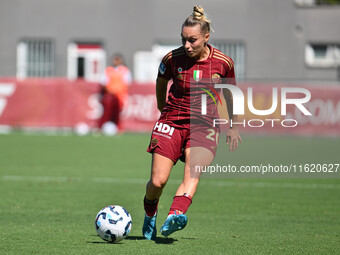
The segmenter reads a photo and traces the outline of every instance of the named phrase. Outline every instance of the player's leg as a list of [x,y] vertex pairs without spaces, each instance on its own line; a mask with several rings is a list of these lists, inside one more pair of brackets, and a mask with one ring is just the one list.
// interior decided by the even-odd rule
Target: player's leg
[[103,125],[111,119],[112,112],[113,106],[112,108],[113,100],[112,94],[109,93],[105,91],[103,94],[101,102],[103,109],[103,113],[98,122],[98,128],[101,129]]
[[195,194],[199,182],[200,176],[200,172],[196,170],[203,166],[209,166],[212,162],[214,158],[214,154],[206,148],[202,147],[193,147],[185,149],[185,161],[184,176],[182,182],[176,192],[176,196],[183,196],[183,194],[187,194],[189,197],[193,198]]
[[111,107],[112,111],[110,118],[110,121],[114,123],[118,127],[116,128],[120,129],[120,117],[119,119],[120,111],[120,100],[118,96],[119,95],[113,95],[112,98],[112,103]]
[[174,164],[174,162],[170,159],[157,153],[153,153],[152,156],[152,163],[150,180],[148,182],[146,188],[146,199],[150,201],[157,200],[158,200],[161,194],[163,189],[166,184],[170,174],[172,168]]
[[116,109],[117,107],[115,115],[113,122],[117,124],[119,134],[123,134],[125,131],[124,123],[121,121],[122,113],[122,112],[126,103],[127,98],[125,94],[118,94],[117,97],[116,107],[115,105]]
[[155,240],[156,236],[156,221],[158,202],[161,195],[163,189],[166,184],[170,174],[172,168],[174,164],[174,162],[168,158],[157,153],[153,153],[152,160],[152,166],[150,179],[146,187],[146,194],[144,198],[144,202],[145,216],[143,227],[143,236],[147,239],[151,240]]
[[178,189],[174,198],[167,218],[161,229],[161,233],[165,236],[167,236],[176,231],[182,229],[186,226],[187,222],[187,217],[185,214],[192,202],[192,199],[196,192],[199,181],[200,176],[200,172],[195,172],[196,166],[206,166],[210,165],[214,158],[214,154],[209,150],[205,148],[201,147],[194,147],[185,149],[185,162],[184,175],[183,180]]
[[219,131],[217,128],[213,128],[209,126],[198,124],[191,124],[190,131],[190,137],[189,144],[186,144],[186,147],[184,151],[185,159],[185,164],[184,175],[183,180],[176,193],[176,196],[183,196],[185,193],[188,197],[193,198],[197,188],[200,177],[202,167],[210,165],[214,159],[219,138]]

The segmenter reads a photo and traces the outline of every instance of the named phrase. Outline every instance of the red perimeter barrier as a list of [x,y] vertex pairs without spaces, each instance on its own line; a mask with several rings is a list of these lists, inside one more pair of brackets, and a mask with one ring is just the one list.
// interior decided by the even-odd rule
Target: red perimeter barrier
[[95,95],[99,89],[99,85],[83,81],[76,81],[72,82],[65,79],[29,79],[21,81],[13,79],[0,80],[0,116],[0,124],[18,127],[72,127],[80,122],[84,122],[90,126],[94,126],[96,117],[98,119],[97,107],[100,107],[99,102],[96,104]]
[[[239,125],[241,132],[253,133],[280,134],[323,135],[340,135],[340,86],[316,86],[276,84],[253,84],[238,84],[244,93],[245,105],[245,115],[239,116]],[[80,80],[74,81],[59,78],[53,79],[31,79],[21,80],[0,78],[0,125],[6,125],[14,127],[68,127],[72,128],[81,123],[85,123],[91,128],[95,127],[98,120],[102,113],[102,109],[98,95],[101,85]],[[122,119],[126,130],[136,132],[151,132],[153,126],[159,115],[156,104],[155,89],[155,84],[135,84],[130,85],[128,101],[122,113]],[[282,117],[280,104],[282,87],[307,88],[311,93],[311,100],[303,105],[311,112],[312,116],[305,116],[299,108],[293,105],[287,105],[287,115]],[[272,114],[264,116],[254,115],[249,110],[247,96],[247,91],[250,86],[253,90],[253,104],[255,109],[262,110],[270,109],[272,104],[273,87],[278,89],[278,107]],[[293,119],[297,123],[297,127],[284,127],[293,123],[283,122],[286,119]],[[298,93],[289,93],[286,98],[300,98],[305,96]]]

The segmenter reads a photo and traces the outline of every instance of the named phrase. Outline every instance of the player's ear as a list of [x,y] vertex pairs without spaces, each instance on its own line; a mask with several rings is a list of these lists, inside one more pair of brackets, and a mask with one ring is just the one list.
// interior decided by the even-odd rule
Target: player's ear
[[204,42],[207,43],[208,43],[210,37],[210,33],[206,33],[204,36]]

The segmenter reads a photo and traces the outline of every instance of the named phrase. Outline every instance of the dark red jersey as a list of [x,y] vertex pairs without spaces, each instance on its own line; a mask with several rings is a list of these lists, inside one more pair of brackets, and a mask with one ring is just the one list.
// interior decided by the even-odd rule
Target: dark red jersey
[[[206,116],[202,116],[201,111],[201,103],[200,98],[194,99],[197,94],[197,90],[204,94],[204,87],[212,87],[217,78],[227,78],[231,84],[235,84],[234,64],[231,58],[225,55],[220,51],[208,44],[210,51],[210,53],[207,59],[203,61],[197,61],[196,59],[188,57],[183,46],[170,52],[166,55],[164,57],[159,67],[158,77],[173,81],[168,94],[168,98],[160,119],[173,122],[173,123],[190,121],[193,117],[201,120],[205,118],[211,118],[217,114],[216,107],[209,107],[214,104],[212,98],[208,96],[208,115]],[[218,99],[216,93],[209,93],[213,95],[216,102]]]

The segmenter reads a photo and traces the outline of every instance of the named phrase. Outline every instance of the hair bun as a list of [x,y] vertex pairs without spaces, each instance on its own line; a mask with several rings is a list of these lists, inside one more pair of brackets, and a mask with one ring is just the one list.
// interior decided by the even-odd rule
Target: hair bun
[[193,8],[193,12],[185,21],[182,26],[182,28],[187,26],[191,27],[194,26],[199,25],[203,34],[208,33],[211,31],[213,31],[211,28],[211,22],[207,17],[204,10],[201,6],[197,5],[196,4]]
[[193,16],[198,19],[202,19],[202,18],[204,15],[204,10],[201,6],[197,5],[195,5],[193,9]]

